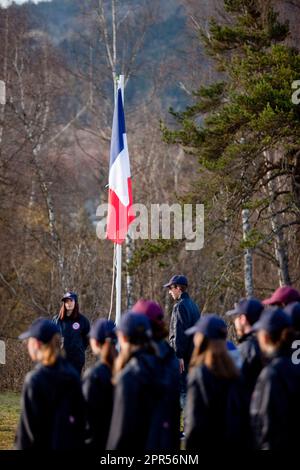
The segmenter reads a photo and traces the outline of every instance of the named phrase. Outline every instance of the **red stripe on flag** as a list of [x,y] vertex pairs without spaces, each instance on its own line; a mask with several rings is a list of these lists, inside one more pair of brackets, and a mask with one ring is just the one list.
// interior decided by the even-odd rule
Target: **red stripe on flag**
[[116,243],[121,244],[123,243],[126,237],[130,223],[135,219],[134,215],[129,212],[133,204],[132,193],[131,178],[127,178],[128,186],[129,202],[128,206],[124,206],[120,201],[118,197],[114,191],[110,189],[109,190],[108,204],[109,204],[107,219],[107,229],[106,238]]

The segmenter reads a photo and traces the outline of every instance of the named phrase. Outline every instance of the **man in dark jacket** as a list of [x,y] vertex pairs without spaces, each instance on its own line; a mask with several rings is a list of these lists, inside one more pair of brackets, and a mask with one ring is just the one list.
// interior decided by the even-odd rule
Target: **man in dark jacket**
[[258,342],[256,337],[252,330],[253,323],[257,322],[264,308],[261,302],[254,298],[245,299],[245,297],[235,304],[235,308],[226,313],[227,316],[233,318],[235,327],[239,342],[239,348],[242,360],[241,373],[243,377],[249,400],[249,402],[258,377],[262,369],[263,365],[262,357]]
[[200,318],[200,312],[198,306],[192,301],[187,292],[188,281],[186,277],[182,275],[175,275],[163,286],[169,289],[169,293],[175,301],[172,312],[169,333],[169,342],[174,350],[179,361],[181,376],[181,406],[184,408],[186,393],[186,380],[188,367],[193,349],[193,339],[185,334],[185,332],[188,328],[192,327]]

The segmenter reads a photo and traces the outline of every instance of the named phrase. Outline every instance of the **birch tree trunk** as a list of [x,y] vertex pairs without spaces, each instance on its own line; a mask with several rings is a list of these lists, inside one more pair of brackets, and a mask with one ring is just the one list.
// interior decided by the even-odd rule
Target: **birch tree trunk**
[[[285,285],[290,285],[291,281],[289,271],[288,252],[286,243],[284,237],[283,229],[281,228],[282,224],[281,217],[278,213],[278,209],[276,199],[277,186],[276,179],[272,178],[272,173],[270,170],[267,175],[268,179],[267,187],[268,193],[270,199],[269,210],[271,218],[271,224],[272,230],[274,234],[274,247],[275,255],[278,265],[278,274],[279,282],[280,286]],[[266,159],[266,164],[274,161],[274,154],[270,151],[265,151],[264,155]]]
[[[245,291],[246,297],[250,297],[254,295],[253,280],[253,250],[250,248],[245,248],[244,253],[244,279]],[[249,220],[250,216],[250,212],[249,209],[242,209],[242,217],[243,239],[246,243],[247,242],[250,230],[250,224]]]
[[[46,205],[48,222],[49,233],[55,250],[56,265],[58,272],[60,283],[63,289],[67,288],[64,269],[64,258],[62,248],[61,240],[58,232],[57,225],[54,202],[50,187],[50,183],[47,179],[41,158],[42,145],[45,139],[49,116],[50,109],[49,98],[49,79],[47,44],[43,44],[43,48],[44,56],[42,65],[44,78],[45,94],[40,112],[35,116],[35,120],[29,119],[23,119],[25,130],[28,140],[31,144],[32,152],[32,159],[36,172],[40,188]],[[20,105],[23,116],[27,115],[27,108],[25,96],[25,88],[23,80],[23,58],[18,56],[20,51],[16,50],[15,59],[13,64],[18,78],[18,82],[20,97]],[[38,136],[34,135],[34,128],[38,123],[40,130]],[[13,102],[13,97],[10,101]]]

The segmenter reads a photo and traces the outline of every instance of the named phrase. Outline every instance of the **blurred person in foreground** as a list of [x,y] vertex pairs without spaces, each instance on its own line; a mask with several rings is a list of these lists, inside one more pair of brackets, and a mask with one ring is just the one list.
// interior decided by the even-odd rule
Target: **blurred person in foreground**
[[61,339],[58,327],[48,319],[40,318],[33,322],[29,329],[18,337],[22,340],[26,340],[29,355],[32,360],[37,363],[34,369],[26,375],[23,387],[21,402],[21,414],[16,437],[15,448],[19,450],[29,449],[34,450],[77,450],[83,448],[84,430],[84,403],[81,391],[80,378],[77,372],[61,355]]
[[85,442],[87,449],[100,451],[105,450],[112,415],[113,401],[112,371],[116,355],[116,350],[115,346],[117,338],[115,331],[115,325],[113,321],[101,318],[94,322],[89,333],[90,343],[92,351],[99,359],[95,365],[91,367],[85,372],[82,383],[82,388],[86,406],[86,431]]
[[216,314],[207,314],[198,321],[195,326],[187,330],[186,335],[193,335],[194,349],[190,364],[188,379],[186,414],[186,449],[194,451],[211,449],[216,450],[247,449],[250,445],[249,430],[248,409],[243,386],[239,377],[239,373],[229,353],[226,342],[227,332],[227,324]]
[[150,321],[153,341],[158,359],[158,364],[157,373],[160,374],[163,386],[163,392],[157,412],[156,418],[159,425],[159,431],[156,435],[156,439],[155,448],[163,450],[175,450],[180,448],[180,379],[179,362],[174,351],[165,339],[168,335],[168,331],[164,319],[164,314],[160,305],[154,301],[141,299],[133,306],[132,311],[145,314]]
[[253,331],[257,332],[259,345],[268,362],[259,375],[252,397],[250,409],[252,430],[255,448],[262,450],[292,450],[297,449],[299,442],[300,400],[300,365],[293,361],[291,345],[294,339],[294,332],[291,326],[291,318],[279,307],[265,309],[258,322],[253,325]]
[[137,451],[141,453],[145,451],[156,450],[157,440],[157,435],[160,431],[160,422],[156,419],[158,410],[164,391],[164,385],[162,381],[157,357],[152,342],[152,333],[149,319],[143,314],[132,312],[128,312],[122,315],[120,324],[117,329],[117,335],[121,350],[116,360],[114,380],[115,387],[112,419],[106,449],[111,450],[116,450],[128,453]]

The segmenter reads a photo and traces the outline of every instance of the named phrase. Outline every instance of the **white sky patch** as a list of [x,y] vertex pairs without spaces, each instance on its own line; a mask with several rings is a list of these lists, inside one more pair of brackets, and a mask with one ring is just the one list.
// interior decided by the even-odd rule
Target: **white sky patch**
[[[27,0],[0,0],[0,7],[2,7],[6,8],[15,3],[20,5],[25,3],[29,1]],[[50,0],[31,0],[32,3],[36,4],[42,2],[42,1],[46,2],[52,1]]]

